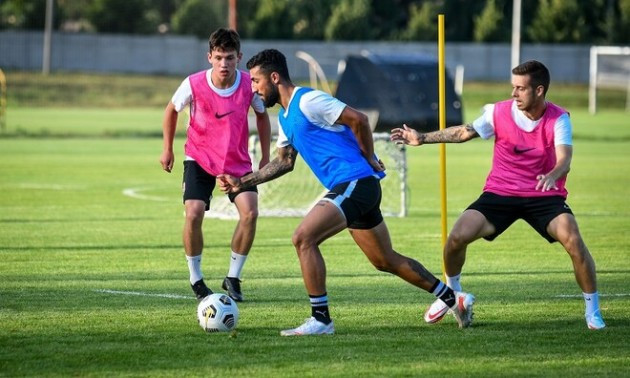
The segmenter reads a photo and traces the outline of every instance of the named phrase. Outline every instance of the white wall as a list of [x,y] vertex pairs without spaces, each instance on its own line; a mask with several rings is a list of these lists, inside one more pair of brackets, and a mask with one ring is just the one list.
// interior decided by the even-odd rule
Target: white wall
[[[187,36],[149,36],[97,34],[54,33],[52,39],[51,71],[78,71],[185,75],[208,67],[206,56],[208,47],[207,41]],[[266,48],[275,48],[283,52],[287,58],[292,79],[308,80],[308,68],[305,62],[295,57],[295,51],[304,50],[317,59],[329,79],[337,80],[338,62],[350,54],[360,54],[362,50],[383,54],[425,53],[437,56],[437,43],[413,43],[370,41],[356,42],[282,41],[243,40],[242,44],[243,60],[240,67],[244,69],[246,61],[257,52]],[[463,65],[465,69],[465,80],[496,81],[510,80],[510,44],[450,43],[446,41],[446,66],[452,74],[456,65]],[[588,83],[589,45],[522,45],[521,60],[536,59],[546,64],[550,70],[554,81]],[[0,67],[4,70],[42,70],[43,32],[0,31]]]

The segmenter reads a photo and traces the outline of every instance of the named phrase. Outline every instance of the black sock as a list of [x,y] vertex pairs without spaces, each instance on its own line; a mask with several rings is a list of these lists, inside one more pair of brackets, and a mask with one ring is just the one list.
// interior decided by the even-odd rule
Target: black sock
[[312,317],[321,322],[325,324],[330,324],[331,320],[329,312],[327,295],[326,293],[320,296],[313,296],[309,295],[312,311]]
[[433,287],[428,291],[444,302],[449,308],[454,306],[456,302],[455,295],[454,291],[449,287],[439,280],[437,280]]

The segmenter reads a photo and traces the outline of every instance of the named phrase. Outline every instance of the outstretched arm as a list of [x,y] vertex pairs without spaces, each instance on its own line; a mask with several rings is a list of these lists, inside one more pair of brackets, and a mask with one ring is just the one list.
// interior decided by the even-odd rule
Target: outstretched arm
[[472,124],[468,124],[449,127],[442,130],[426,133],[420,133],[404,124],[403,123],[403,128],[396,128],[391,130],[390,139],[398,144],[405,144],[413,146],[419,146],[423,144],[444,143],[460,143],[465,142],[479,136],[479,135],[473,127]]
[[229,193],[237,192],[243,188],[261,184],[279,177],[288,172],[292,171],[296,161],[297,153],[293,146],[289,145],[282,148],[278,148],[278,154],[276,158],[259,170],[239,178],[234,177],[226,174],[218,175],[219,188],[224,192]]

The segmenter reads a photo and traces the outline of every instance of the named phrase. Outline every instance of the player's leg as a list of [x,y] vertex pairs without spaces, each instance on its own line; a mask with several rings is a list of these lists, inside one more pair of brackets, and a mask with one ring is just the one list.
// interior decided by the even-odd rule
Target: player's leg
[[412,259],[398,253],[393,249],[389,233],[385,222],[381,221],[378,225],[370,229],[357,229],[351,228],[349,231],[353,239],[376,269],[394,274],[408,282],[426,291],[430,290],[437,280],[435,276],[426,270],[424,266],[418,262]]
[[296,328],[281,331],[281,335],[286,336],[323,334],[334,334],[334,325],[330,317],[326,287],[326,266],[320,251],[319,246],[323,241],[338,233],[347,227],[346,219],[340,209],[331,202],[321,200],[308,213],[297,228],[293,235],[292,240],[298,255],[304,283],[311,302],[311,317],[303,324]]
[[[443,258],[445,269],[446,283],[453,291],[459,292],[463,291],[460,281],[462,269],[466,259],[467,246],[474,241],[483,237],[495,238],[499,233],[494,225],[488,220],[488,216],[492,217],[494,223],[500,225],[502,230],[506,229],[513,220],[497,209],[495,201],[503,201],[499,196],[484,193],[460,215],[448,236],[443,252]],[[424,318],[427,323],[433,324],[441,321],[450,309],[442,300],[435,300],[424,314]]]
[[202,225],[206,206],[204,202],[199,200],[189,200],[185,200],[185,222],[183,230],[183,243],[189,270],[189,277],[192,289],[198,300],[212,293],[207,287],[203,280],[203,275],[201,271],[201,258],[203,250],[203,240]]
[[230,297],[238,302],[243,300],[240,284],[241,273],[254,240],[258,215],[258,195],[256,191],[244,191],[236,195],[233,200],[238,212],[239,218],[231,242],[231,252],[229,269],[221,287],[227,291]]
[[202,225],[205,212],[209,207],[211,194],[215,184],[215,179],[206,172],[194,161],[184,161],[183,186],[183,198],[185,210],[185,220],[182,238],[190,275],[189,275],[191,286],[198,300],[200,300],[213,292],[208,288],[204,282],[201,270],[201,260],[203,249],[203,240]]
[[585,315],[589,328],[594,329],[600,329],[606,327],[600,312],[597,288],[595,263],[588,249],[581,236],[577,222],[573,214],[569,213],[563,213],[554,218],[547,227],[547,231],[550,236],[561,243],[571,258],[574,270],[575,278],[583,293],[585,301]]
[[467,209],[461,215],[455,223],[447,238],[443,253],[446,275],[450,277],[460,276],[466,258],[467,245],[480,238],[488,236],[495,232],[495,228],[479,210]]
[[394,274],[408,282],[428,292],[433,294],[455,312],[460,328],[468,327],[472,320],[472,306],[474,302],[474,296],[466,293],[456,293],[432,274],[420,262],[400,254],[392,248],[391,239],[385,222],[381,220],[379,224],[369,229],[350,229],[350,233],[357,244],[375,267],[379,270]]

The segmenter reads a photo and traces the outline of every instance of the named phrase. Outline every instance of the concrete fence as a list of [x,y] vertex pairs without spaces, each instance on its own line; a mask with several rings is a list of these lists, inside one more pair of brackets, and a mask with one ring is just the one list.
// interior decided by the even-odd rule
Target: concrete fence
[[[207,41],[188,36],[151,36],[63,33],[59,32],[52,35],[51,71],[74,71],[108,73],[134,73],[179,75],[184,76],[208,67],[206,55],[208,47]],[[341,42],[257,40],[243,40],[242,44],[243,60],[240,67],[244,69],[246,61],[257,52],[266,48],[275,48],[283,52],[287,57],[292,79],[309,80],[308,64],[294,55],[298,51],[304,51],[316,58],[328,79],[337,80],[339,63],[349,55],[366,51],[379,54],[413,54],[422,53],[437,56],[437,43],[412,43],[381,41]],[[479,81],[501,81],[510,79],[510,44],[453,43],[446,41],[446,64],[449,71],[454,74],[456,65],[464,66],[464,79]],[[529,45],[525,44],[521,50],[521,61],[532,59],[540,60],[550,68],[553,81],[577,83],[589,83],[589,45]],[[42,70],[43,32],[15,31],[0,31],[0,68],[4,70]]]

